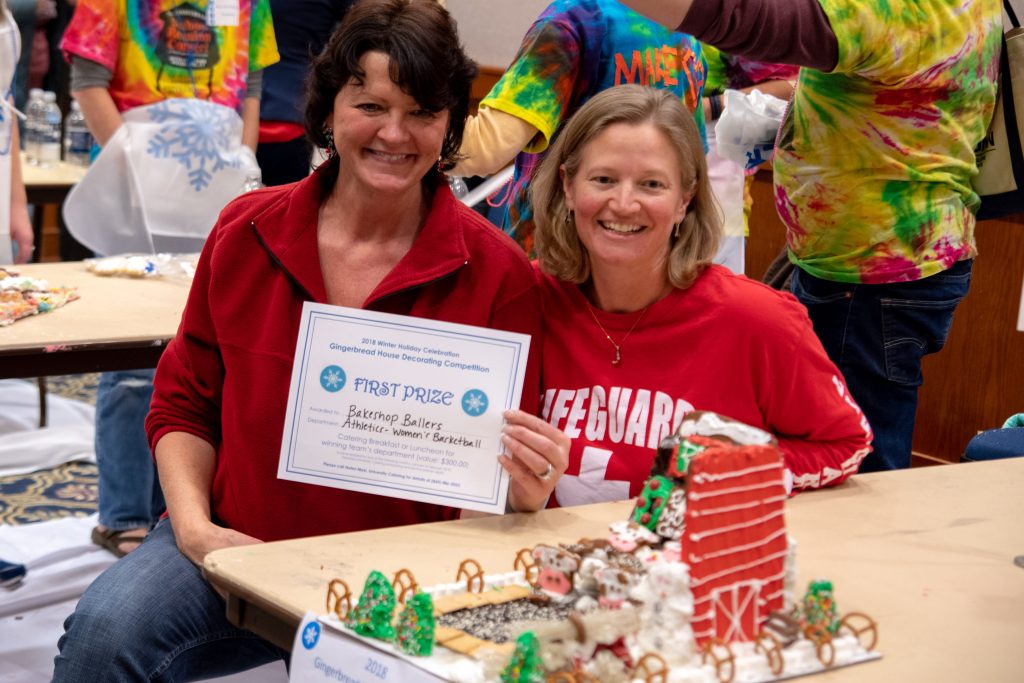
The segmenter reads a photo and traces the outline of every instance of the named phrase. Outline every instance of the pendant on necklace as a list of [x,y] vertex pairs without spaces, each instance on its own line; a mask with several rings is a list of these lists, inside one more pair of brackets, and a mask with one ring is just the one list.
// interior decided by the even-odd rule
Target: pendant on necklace
[[615,349],[615,357],[612,361],[612,366],[619,366],[621,362],[621,355],[620,350],[617,346]]

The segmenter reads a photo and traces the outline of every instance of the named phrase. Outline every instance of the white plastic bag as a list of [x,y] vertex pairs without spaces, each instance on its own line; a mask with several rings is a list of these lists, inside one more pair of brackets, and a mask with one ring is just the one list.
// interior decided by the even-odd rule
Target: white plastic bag
[[84,178],[70,191],[63,208],[64,219],[73,237],[99,254],[192,252],[200,250],[221,209],[244,189],[247,177],[260,174],[252,151],[241,144],[241,118],[233,109],[210,102],[192,99],[171,99],[125,112],[124,123],[103,148]]
[[738,275],[744,274],[745,260],[745,234],[746,222],[744,213],[745,205],[745,172],[743,166],[723,157],[717,151],[716,138],[716,128],[720,121],[713,121],[708,124],[706,131],[709,150],[706,156],[709,180],[716,199],[722,211],[725,237],[713,261],[717,264],[725,266]]
[[716,126],[717,150],[719,155],[749,169],[754,168],[772,157],[776,135],[785,113],[787,102],[755,89],[749,93],[726,89],[724,96],[725,102],[723,112]]

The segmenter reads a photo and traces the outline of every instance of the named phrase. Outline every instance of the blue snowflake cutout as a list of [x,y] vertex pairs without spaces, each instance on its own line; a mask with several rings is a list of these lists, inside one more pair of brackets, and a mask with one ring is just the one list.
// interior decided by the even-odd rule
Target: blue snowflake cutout
[[237,157],[227,157],[224,152],[234,146],[236,114],[226,107],[197,100],[171,99],[149,107],[149,117],[152,122],[165,125],[148,141],[147,154],[159,159],[174,159],[188,171],[189,183],[198,193],[209,186],[215,174],[226,168],[236,169],[240,165]]

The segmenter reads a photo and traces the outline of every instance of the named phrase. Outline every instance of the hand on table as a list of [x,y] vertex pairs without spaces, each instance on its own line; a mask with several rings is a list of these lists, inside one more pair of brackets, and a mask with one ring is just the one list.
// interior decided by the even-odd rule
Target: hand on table
[[33,230],[26,210],[24,206],[19,207],[11,205],[10,234],[12,240],[17,244],[18,250],[16,261],[18,263],[26,263],[31,259],[33,252]]
[[194,564],[202,568],[204,558],[208,553],[221,548],[262,543],[261,540],[236,531],[232,529],[219,526],[209,521],[193,524],[175,524],[173,518],[171,522],[175,533],[178,549]]
[[509,493],[509,502],[512,509],[521,512],[538,510],[544,505],[567,466],[569,449],[571,441],[565,434],[542,419],[519,410],[505,412],[506,425],[503,429],[502,441],[509,455],[499,455],[499,460],[511,477]]

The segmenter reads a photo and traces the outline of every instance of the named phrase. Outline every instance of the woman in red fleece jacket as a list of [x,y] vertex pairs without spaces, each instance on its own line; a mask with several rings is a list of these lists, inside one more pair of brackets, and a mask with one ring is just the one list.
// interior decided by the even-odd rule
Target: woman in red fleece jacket
[[[223,212],[203,251],[179,331],[159,362],[147,426],[169,512],[140,547],[101,575],[83,595],[59,644],[54,681],[183,680],[220,676],[282,657],[280,649],[228,623],[223,602],[198,569],[212,549],[263,541],[440,520],[454,515],[450,508],[281,480],[276,475],[294,351],[303,302],[312,301],[517,331],[539,339],[540,307],[537,283],[527,259],[512,241],[453,198],[437,167],[452,162],[459,148],[475,66],[462,52],[451,16],[433,0],[364,0],[352,9],[313,66],[307,90],[306,129],[314,143],[332,153],[316,174],[298,183],[250,193],[235,200]],[[555,481],[538,476],[552,460],[564,467],[566,439],[535,416],[539,344],[534,343],[528,363],[522,409],[507,416],[505,465],[512,473],[509,500],[515,510],[537,509],[549,497]],[[525,442],[515,437],[530,425]]]
[[555,503],[569,505],[635,497],[649,472],[659,443],[692,410],[714,411],[776,435],[794,489],[811,488],[837,483],[854,473],[870,448],[871,432],[857,405],[850,399],[843,379],[815,336],[805,309],[792,297],[710,264],[722,235],[721,220],[711,194],[702,146],[693,118],[677,99],[647,87],[621,86],[596,95],[568,122],[539,170],[532,187],[545,320],[542,417],[572,438],[569,462],[555,489]]

